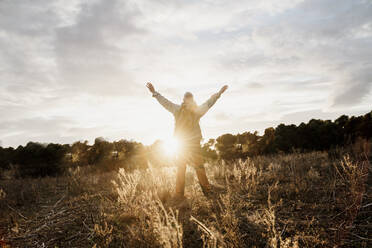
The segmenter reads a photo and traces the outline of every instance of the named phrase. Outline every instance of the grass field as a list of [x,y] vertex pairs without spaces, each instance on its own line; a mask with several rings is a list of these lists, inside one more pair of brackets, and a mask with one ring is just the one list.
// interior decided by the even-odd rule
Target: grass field
[[0,238],[6,242],[2,246],[13,247],[343,247],[372,247],[372,211],[371,166],[368,160],[369,145],[363,144],[331,153],[327,152],[295,153],[287,155],[261,156],[246,160],[227,163],[221,161],[209,162],[206,167],[210,179],[213,183],[225,186],[228,192],[207,200],[203,195],[193,170],[189,166],[186,181],[186,202],[176,204],[171,197],[175,183],[175,167],[151,168],[145,171],[135,171],[129,174],[124,171],[99,173],[89,166],[71,170],[64,176],[54,178],[28,179],[13,179],[7,171],[0,182]]

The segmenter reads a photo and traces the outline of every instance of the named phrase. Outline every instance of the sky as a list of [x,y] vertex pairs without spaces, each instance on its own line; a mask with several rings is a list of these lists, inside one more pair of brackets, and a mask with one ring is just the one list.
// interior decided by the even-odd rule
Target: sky
[[184,92],[189,91],[193,93],[198,104],[202,103],[227,83],[230,87],[202,119],[201,124],[204,139],[215,138],[224,133],[261,132],[266,128],[280,124],[298,124],[314,118],[333,120],[342,114],[359,115],[372,111],[372,0],[268,0],[254,1],[190,0],[109,0],[1,0],[0,5],[0,143],[3,147],[24,145],[29,141],[47,143],[71,143],[81,140],[93,141],[97,137],[103,137],[108,140],[131,139],[147,144],[172,136],[174,121],[172,115],[161,107],[144,86],[149,80],[161,94],[176,103],[181,103]]

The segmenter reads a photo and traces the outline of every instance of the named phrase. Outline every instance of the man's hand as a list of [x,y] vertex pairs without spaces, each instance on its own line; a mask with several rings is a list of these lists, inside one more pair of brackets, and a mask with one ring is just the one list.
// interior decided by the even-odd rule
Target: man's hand
[[153,93],[155,92],[155,89],[153,85],[151,84],[153,83],[148,82],[146,85],[146,86],[152,94]]
[[220,90],[218,93],[220,97],[228,88],[228,85],[224,85]]

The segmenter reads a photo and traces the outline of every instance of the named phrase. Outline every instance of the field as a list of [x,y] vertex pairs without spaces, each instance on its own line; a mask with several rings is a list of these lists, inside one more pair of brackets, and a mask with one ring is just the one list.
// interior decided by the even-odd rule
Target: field
[[365,143],[346,149],[329,152],[294,153],[269,156],[259,156],[243,161],[228,162],[218,161],[211,161],[206,166],[209,178],[215,184],[223,185],[228,191],[209,200],[203,195],[193,170],[189,166],[186,181],[186,201],[179,203],[172,198],[175,175],[175,167],[150,168],[127,173],[123,170],[99,173],[89,166],[72,169],[64,176],[35,179],[13,179],[9,171],[3,174],[0,183],[0,238],[4,247],[372,247],[372,211],[371,166],[369,162],[370,147]]

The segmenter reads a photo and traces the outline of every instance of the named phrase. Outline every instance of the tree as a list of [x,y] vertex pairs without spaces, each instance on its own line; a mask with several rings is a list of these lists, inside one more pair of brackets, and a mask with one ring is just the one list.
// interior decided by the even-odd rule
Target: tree
[[71,161],[74,166],[84,166],[89,164],[89,152],[90,146],[88,145],[88,141],[84,141],[84,142],[79,141],[72,144],[70,150],[70,156]]
[[52,144],[53,143],[45,145],[38,143],[30,142],[24,147],[20,146],[15,150],[16,154],[15,161],[19,166],[20,173],[22,177],[29,176],[33,177],[54,176],[60,174],[64,171],[64,167],[66,154],[68,150],[68,145]]
[[237,137],[235,135],[229,134],[225,134],[221,136],[219,136],[216,140],[216,145],[215,145],[218,152],[220,158],[228,160],[234,159],[238,158],[237,153],[237,149],[240,149],[236,144]]
[[0,145],[0,169],[10,169],[10,165],[11,165],[14,159],[14,148],[11,147],[7,148],[2,148]]
[[216,140],[214,139],[209,139],[206,143],[202,145],[202,153],[203,157],[204,157],[208,159],[213,159],[211,160],[217,159],[218,156],[216,150],[214,149],[215,143],[216,145]]

